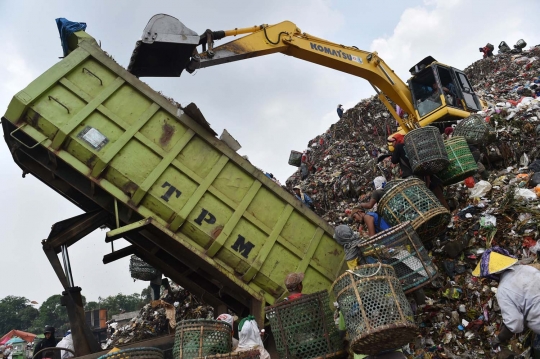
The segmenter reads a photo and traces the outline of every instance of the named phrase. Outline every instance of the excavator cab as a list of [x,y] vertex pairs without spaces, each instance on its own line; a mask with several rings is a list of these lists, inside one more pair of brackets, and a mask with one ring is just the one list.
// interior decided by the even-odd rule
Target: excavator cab
[[413,67],[410,71],[413,77],[408,80],[408,83],[417,117],[421,123],[436,125],[436,122],[445,121],[452,121],[464,118],[469,116],[470,112],[481,111],[481,104],[470,83],[465,74],[461,71],[452,67],[439,63],[432,57],[428,56]]

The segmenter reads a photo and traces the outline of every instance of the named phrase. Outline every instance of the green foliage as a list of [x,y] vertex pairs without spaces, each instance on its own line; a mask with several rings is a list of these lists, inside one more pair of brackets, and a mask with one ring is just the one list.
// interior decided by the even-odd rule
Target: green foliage
[[58,331],[64,331],[70,328],[69,324],[69,320],[66,307],[62,306],[60,302],[62,295],[53,295],[43,302],[39,309],[39,314],[38,318],[34,321],[33,325],[33,329],[35,333],[41,333],[46,325],[52,326]]
[[140,295],[136,293],[129,295],[125,295],[121,293],[116,295],[103,298],[99,297],[97,302],[93,301],[89,302],[85,305],[85,311],[100,309],[108,309],[108,320],[113,316],[122,312],[129,312],[138,310],[147,303],[151,301],[151,291],[149,286],[148,288],[144,289]]
[[[0,335],[4,334],[14,329],[32,332],[37,334],[41,333],[46,325],[53,326],[59,332],[63,332],[70,329],[69,319],[66,307],[61,305],[61,295],[53,295],[43,302],[39,308],[39,310],[33,307],[28,299],[23,297],[8,296],[0,300]],[[100,309],[107,309],[109,319],[114,315],[123,311],[127,312],[139,310],[145,304],[151,300],[151,290],[149,286],[139,294],[135,293],[130,295],[119,294],[105,298],[99,298],[98,302],[94,301],[86,302],[85,297],[82,298],[85,311]]]
[[152,301],[152,290],[151,286],[149,286],[141,291],[141,299],[144,303],[148,303],[151,301]]
[[87,303],[85,307],[84,306],[85,311],[89,311],[93,310],[100,309],[100,305],[99,303],[94,301],[91,301]]
[[39,314],[38,310],[32,306],[27,298],[12,296],[8,296],[0,300],[0,333],[4,334],[13,329],[17,329],[26,331],[29,330],[33,322]]
[[118,314],[123,311],[127,312],[139,310],[145,303],[141,298],[141,295],[135,293],[130,295],[125,295],[121,293],[114,296],[110,296],[104,299],[99,298],[100,300],[100,308],[106,308],[108,311],[108,316],[110,319],[112,315]]

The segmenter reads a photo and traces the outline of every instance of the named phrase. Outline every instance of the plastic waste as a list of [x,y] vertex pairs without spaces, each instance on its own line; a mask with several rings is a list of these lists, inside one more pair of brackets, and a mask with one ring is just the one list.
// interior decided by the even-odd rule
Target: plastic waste
[[484,228],[489,228],[496,227],[497,223],[497,221],[496,217],[490,214],[486,214],[485,216],[481,218],[480,223],[481,227]]
[[515,190],[515,197],[519,199],[526,200],[533,200],[537,198],[537,196],[535,192],[529,189],[523,188],[519,188]]
[[474,187],[469,190],[469,196],[470,198],[481,197],[485,196],[490,191],[492,187],[490,183],[487,181],[482,180],[477,183],[476,183]]
[[529,183],[534,186],[540,185],[540,172],[536,172],[538,173],[534,173],[531,178]]

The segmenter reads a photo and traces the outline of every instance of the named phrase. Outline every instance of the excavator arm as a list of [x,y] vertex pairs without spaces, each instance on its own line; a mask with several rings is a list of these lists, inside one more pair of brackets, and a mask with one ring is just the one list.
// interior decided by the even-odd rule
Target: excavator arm
[[[408,87],[375,52],[367,52],[355,48],[334,43],[303,33],[294,23],[286,21],[273,25],[264,25],[224,31],[207,31],[197,39],[195,34],[176,19],[167,15],[156,15],[148,24],[144,34],[135,51],[128,69],[137,76],[152,76],[152,67],[159,67],[161,72],[166,67],[157,65],[161,60],[156,58],[157,52],[145,48],[144,35],[156,36],[151,44],[155,43],[161,30],[155,30],[157,21],[149,28],[150,24],[157,16],[161,17],[161,22],[176,22],[194,38],[184,36],[187,40],[180,39],[183,51],[176,51],[178,59],[168,53],[168,61],[174,61],[174,75],[179,76],[183,68],[190,73],[198,69],[275,53],[281,53],[356,76],[366,79],[373,86],[379,97],[406,133],[419,126],[412,100],[412,96]],[[222,37],[241,35],[247,35],[214,48],[213,41]],[[402,119],[394,110],[386,96],[402,108],[409,115]],[[199,54],[196,49],[198,44],[203,45],[203,52]],[[177,33],[182,30],[174,29]]]

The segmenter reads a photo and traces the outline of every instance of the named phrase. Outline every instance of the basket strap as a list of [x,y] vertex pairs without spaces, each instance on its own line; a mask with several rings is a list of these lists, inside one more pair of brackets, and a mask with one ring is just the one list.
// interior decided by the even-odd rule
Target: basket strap
[[457,161],[458,166],[459,166],[461,171],[463,172],[463,168],[460,161],[459,162],[459,158],[455,152],[453,148],[454,147],[450,147],[450,149],[454,157]]
[[382,262],[379,262],[379,267],[376,272],[370,275],[367,275],[363,276],[356,273],[351,270],[348,270],[346,271],[360,278],[367,278],[375,276],[379,272],[382,267]]

